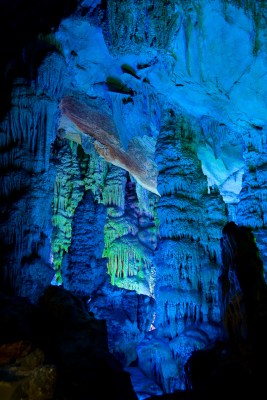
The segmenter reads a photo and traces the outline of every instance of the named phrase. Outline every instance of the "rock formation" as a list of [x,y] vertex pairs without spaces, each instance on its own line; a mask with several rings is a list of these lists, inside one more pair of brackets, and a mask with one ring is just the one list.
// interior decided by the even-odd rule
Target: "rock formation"
[[264,278],[262,261],[251,228],[236,225],[233,221],[224,226],[221,242],[222,252],[222,265],[219,277],[219,283],[221,311],[221,317],[224,328],[224,334],[221,339],[199,352],[194,352],[187,362],[187,370],[190,386],[200,398],[212,399],[215,397],[219,399],[243,397],[244,398],[261,397],[264,390],[264,364],[266,357],[265,339],[267,331],[267,286]]
[[[62,0],[56,1],[17,0],[13,2],[1,1],[0,28],[3,41],[0,66],[0,82],[2,97],[0,115],[0,291],[8,298],[19,298],[36,308],[47,287],[56,286],[84,299],[88,312],[106,323],[108,350],[124,370],[131,371],[135,391],[141,400],[154,394],[186,395],[187,381],[184,371],[191,353],[203,349],[222,338],[232,343],[239,334],[241,343],[259,334],[262,288],[266,279],[266,190],[267,184],[266,99],[267,77],[266,31],[267,1],[229,0],[106,0]],[[250,287],[251,278],[243,277],[231,262],[240,236],[245,243],[250,235],[246,229],[255,237],[259,254],[257,261],[259,279],[255,287]],[[28,351],[21,337],[12,336],[11,353]],[[220,241],[222,234],[228,244],[221,253]],[[217,277],[222,264],[222,287]],[[138,387],[141,377],[149,386]],[[264,347],[262,336],[257,343]],[[221,322],[223,314],[226,332]],[[250,258],[249,252],[243,258]]]
[[137,399],[130,380],[130,374],[124,370],[116,358],[108,352],[108,340],[105,320],[98,320],[88,313],[82,299],[61,287],[52,286],[47,288],[39,300],[37,305],[33,305],[21,298],[15,298],[1,295],[0,314],[3,325],[0,340],[1,367],[0,372],[0,395],[3,400],[19,398],[30,400],[51,400],[58,399],[81,400],[87,397],[94,399],[101,397],[113,399]]

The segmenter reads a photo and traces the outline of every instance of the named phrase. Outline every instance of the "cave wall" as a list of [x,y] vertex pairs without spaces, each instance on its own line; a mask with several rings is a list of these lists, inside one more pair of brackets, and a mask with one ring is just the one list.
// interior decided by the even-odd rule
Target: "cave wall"
[[6,115],[1,124],[1,165],[2,169],[1,186],[1,210],[2,214],[1,225],[1,286],[6,290],[24,296],[37,299],[44,287],[48,285],[53,275],[53,267],[51,259],[52,211],[51,207],[56,173],[50,161],[51,148],[56,135],[55,126],[56,128],[58,100],[61,95],[61,80],[64,61],[61,55],[53,54],[46,60],[48,66],[56,62],[57,68],[53,68],[53,78],[51,82],[52,69],[40,67],[38,79],[30,85],[22,78],[17,78],[13,86],[11,110]]
[[[217,0],[201,1],[95,1],[78,1],[74,13],[62,9],[61,18],[40,32],[43,52],[41,60],[25,56],[26,73],[19,62],[29,44],[26,37],[11,55],[5,50],[6,58],[17,63],[8,81],[10,104],[3,113],[0,126],[1,164],[1,223],[0,227],[1,261],[0,284],[3,291],[27,297],[34,303],[50,283],[63,286],[85,297],[90,310],[97,316],[107,319],[110,349],[126,367],[134,362],[166,392],[184,388],[183,368],[191,351],[204,346],[220,334],[220,316],[217,279],[221,262],[220,241],[222,230],[228,220],[252,227],[266,268],[265,194],[266,190],[266,51],[266,2]],[[163,358],[169,361],[162,366]]]

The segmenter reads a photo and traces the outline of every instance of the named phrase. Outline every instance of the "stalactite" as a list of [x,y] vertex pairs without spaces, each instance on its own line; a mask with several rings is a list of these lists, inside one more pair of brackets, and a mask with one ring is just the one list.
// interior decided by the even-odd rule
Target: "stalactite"
[[83,197],[75,209],[75,213],[72,219],[71,234],[71,243],[63,257],[62,268],[63,287],[84,296],[92,295],[92,293],[97,291],[99,286],[106,282],[107,276],[106,259],[102,258],[102,254],[104,246],[104,226],[106,218],[106,206],[97,202],[91,190],[84,192]]
[[55,136],[55,125],[56,121],[55,117],[57,108],[55,101],[48,97],[44,98],[38,98],[31,87],[28,87],[26,83],[17,81],[13,90],[14,104],[3,123],[3,128],[12,142],[23,145],[23,150],[20,154],[21,162],[21,166],[25,169],[31,172],[40,172],[49,168],[50,146]]
[[[86,164],[83,166],[84,172],[84,181],[86,190],[90,189],[93,193],[98,202],[102,202],[102,193],[104,189],[105,185],[106,178],[109,168],[109,164],[99,155],[95,149],[94,144],[94,139],[89,136],[82,135],[82,146],[83,147],[79,148],[82,153],[85,152],[81,161]],[[85,162],[86,155],[89,156],[88,161],[89,162]]]
[[121,212],[123,212],[125,205],[125,193],[126,177],[126,173],[123,169],[116,167],[112,165],[109,165],[109,169],[105,181],[105,186],[102,192],[102,201],[104,205],[111,206],[115,206],[122,210]]
[[[196,153],[201,127],[196,121],[170,109],[166,109],[156,149],[156,160],[159,168],[158,187],[161,196],[157,204],[157,213],[160,224],[159,229],[160,239],[155,254],[156,281],[154,291],[157,301],[154,325],[156,334],[167,339],[170,343],[177,337],[184,334],[190,327],[194,330],[196,325],[200,327],[220,320],[218,304],[218,299],[215,294],[216,290],[216,280],[220,249],[220,240],[221,230],[227,220],[226,208],[222,198],[219,193],[208,193],[207,179],[202,170],[200,161]],[[182,388],[184,383],[182,363],[177,373],[179,377],[178,388]],[[185,363],[186,355],[181,348],[176,350],[180,352],[179,362]],[[207,210],[212,210],[212,219]],[[165,375],[165,383],[169,379]]]
[[211,147],[212,148],[216,158],[220,157],[222,144],[225,143],[225,138],[229,136],[230,138],[230,132],[228,127],[222,122],[220,122],[212,118],[208,117],[202,117],[201,120],[201,125],[203,133],[204,136],[207,142]]
[[108,272],[112,278],[112,284],[115,284],[116,277],[123,278],[131,277],[136,276],[144,269],[150,268],[152,263],[149,257],[145,252],[145,250],[137,241],[132,239],[129,240],[125,237],[119,241],[113,241],[109,248],[104,250],[103,256],[109,258],[108,267]]
[[[44,89],[37,80],[30,81],[23,78],[16,78],[13,83],[11,95],[11,108],[0,123],[1,159],[4,164],[0,198],[5,211],[8,224],[12,236],[8,238],[4,231],[1,231],[1,246],[6,247],[6,251],[1,257],[1,261],[5,266],[5,270],[2,274],[4,285],[15,294],[26,296],[34,302],[46,284],[50,284],[52,267],[48,261],[51,250],[51,243],[47,238],[51,236],[51,198],[54,176],[53,168],[50,163],[50,148],[56,134],[57,112],[57,99],[54,93],[47,91],[44,95]],[[61,85],[60,76],[56,74],[54,68],[53,72],[54,86]],[[33,282],[34,274],[38,274],[40,282]],[[43,62],[43,70],[45,71],[46,58]],[[13,240],[13,245],[11,250],[9,240]],[[47,77],[43,75],[43,85]],[[51,52],[49,57],[53,58]]]
[[27,187],[26,185],[25,178],[23,179],[22,175],[17,173],[18,172],[14,171],[7,174],[1,178],[1,196],[6,197],[4,198],[13,197],[18,196],[20,191]]
[[54,227],[52,237],[52,246],[54,266],[56,273],[58,284],[62,283],[61,270],[61,266],[64,255],[67,252],[71,242],[72,219],[77,206],[83,195],[85,185],[81,177],[81,172],[77,152],[78,144],[66,142],[61,145],[60,151],[58,151],[58,157],[60,154],[60,164],[56,164],[57,173],[55,183],[53,207],[53,217],[52,219]]
[[17,149],[15,147],[7,149],[6,147],[4,151],[0,153],[0,161],[3,173],[5,172],[12,171],[12,169],[18,169],[19,167],[19,165],[17,161],[16,160]]
[[103,204],[108,205],[118,206],[120,208],[124,208],[124,191],[122,185],[112,185],[112,187],[106,186],[102,192]]
[[137,226],[133,225],[128,219],[121,217],[119,217],[114,220],[115,219],[109,219],[106,224],[105,227],[104,231],[105,235],[105,248],[109,248],[113,242],[117,239],[127,235],[129,234],[135,236],[137,235],[138,231]]
[[[104,229],[105,239],[105,246],[103,254],[108,260],[107,269],[110,276],[112,284],[128,290],[133,290],[140,294],[145,294],[152,297],[154,293],[155,273],[150,274],[153,269],[152,254],[154,246],[154,231],[156,229],[154,217],[147,215],[144,211],[139,208],[139,204],[136,192],[136,184],[130,180],[126,181],[125,171],[112,165],[106,179],[107,188],[112,192],[112,188],[120,182],[124,196],[123,208],[112,205],[107,205],[107,221]],[[150,193],[151,197],[156,197],[154,194]],[[151,199],[151,210],[153,201]]]
[[267,178],[266,167],[267,163],[265,139],[263,139],[266,134],[265,129],[255,131],[255,129],[251,129],[244,136],[247,147],[243,155],[246,162],[246,167],[244,173],[242,185],[242,189],[239,196],[240,201],[236,206],[236,223],[238,224],[252,227],[257,236],[258,244],[263,261],[266,266],[266,262],[267,258],[265,249],[266,245],[264,237],[265,227],[267,218],[266,215],[266,198]]
[[156,205],[158,200],[158,196],[151,195],[151,192],[149,192],[139,184],[137,182],[136,187],[136,192],[138,199],[138,203],[140,211],[153,218],[156,218],[156,211],[155,213]]
[[64,82],[64,78],[66,73],[66,69],[65,60],[62,54],[54,52],[49,54],[41,65],[38,70],[37,85],[37,89],[42,95],[44,94],[50,98],[53,98],[57,100],[60,100],[62,96]]

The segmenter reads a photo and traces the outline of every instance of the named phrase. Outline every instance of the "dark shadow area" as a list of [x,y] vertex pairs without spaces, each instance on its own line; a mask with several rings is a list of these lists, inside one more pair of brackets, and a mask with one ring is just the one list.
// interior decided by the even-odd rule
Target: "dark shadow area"
[[0,88],[1,94],[0,121],[9,109],[10,105],[12,85],[14,81],[17,77],[22,77],[32,81],[36,76],[37,69],[46,54],[51,51],[58,50],[56,42],[49,37],[57,28],[62,18],[66,17],[75,11],[77,7],[77,0],[16,0],[12,1],[6,0],[1,0],[0,5],[0,27],[1,47],[0,70]]

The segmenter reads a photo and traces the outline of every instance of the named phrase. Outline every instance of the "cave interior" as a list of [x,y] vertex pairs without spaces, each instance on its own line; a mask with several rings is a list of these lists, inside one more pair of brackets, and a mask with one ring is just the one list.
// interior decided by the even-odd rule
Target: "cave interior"
[[[0,7],[1,54],[0,69],[1,104],[0,117],[1,218],[0,223],[0,320],[0,400],[70,400],[99,399],[102,395],[114,400],[175,399],[216,399],[255,393],[262,385],[266,371],[267,299],[266,291],[267,255],[267,135],[267,0],[45,0],[2,0]],[[95,382],[99,376],[103,376],[103,385]]]

